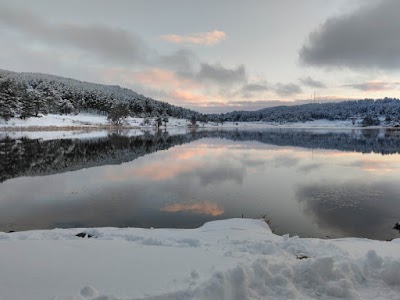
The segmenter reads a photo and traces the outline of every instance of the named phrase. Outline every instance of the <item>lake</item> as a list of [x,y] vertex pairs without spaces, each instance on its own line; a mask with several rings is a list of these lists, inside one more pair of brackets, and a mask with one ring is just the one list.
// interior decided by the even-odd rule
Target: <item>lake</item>
[[147,227],[194,228],[212,220],[231,218],[260,218],[266,215],[275,233],[324,238],[363,237],[385,240],[399,237],[399,232],[392,228],[400,219],[400,131],[391,129],[249,129],[245,130],[201,130],[194,132],[123,133],[112,132],[99,137],[53,139],[13,138],[4,134],[0,139],[0,231],[80,227]]

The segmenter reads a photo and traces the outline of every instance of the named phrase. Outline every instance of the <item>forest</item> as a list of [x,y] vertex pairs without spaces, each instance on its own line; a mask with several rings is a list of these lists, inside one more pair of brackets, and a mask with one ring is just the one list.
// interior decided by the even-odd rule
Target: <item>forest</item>
[[115,124],[120,125],[120,116],[147,117],[159,117],[160,122],[165,117],[184,118],[190,120],[193,124],[199,121],[204,123],[210,121],[221,123],[228,121],[233,122],[270,122],[280,124],[291,122],[304,122],[322,119],[335,120],[362,119],[362,126],[380,125],[382,120],[387,125],[399,125],[400,119],[400,100],[395,98],[353,100],[349,101],[326,103],[313,103],[291,106],[279,106],[266,108],[255,111],[235,111],[223,114],[203,114],[187,108],[180,107],[144,96],[129,89],[114,85],[105,85],[85,82],[57,76],[37,73],[22,73],[0,70],[0,118],[7,120],[17,117],[24,119],[31,117],[37,117],[43,114],[70,114],[89,113],[107,115]]

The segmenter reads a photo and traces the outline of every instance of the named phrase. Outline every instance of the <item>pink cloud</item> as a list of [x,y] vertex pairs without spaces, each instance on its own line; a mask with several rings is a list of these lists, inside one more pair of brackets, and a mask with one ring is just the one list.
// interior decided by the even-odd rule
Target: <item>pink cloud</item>
[[139,83],[140,85],[153,88],[157,90],[186,89],[196,89],[201,87],[202,85],[190,79],[182,78],[175,74],[174,72],[162,69],[156,68],[149,69],[140,71],[132,71],[128,69],[122,68],[110,68],[108,69],[104,69],[101,73],[104,81],[115,83],[124,83],[125,86],[130,86],[130,85]]
[[207,106],[212,105],[217,106],[226,104],[226,99],[223,98],[218,96],[214,96],[204,95],[190,91],[191,90],[182,90],[178,89],[170,93],[170,97],[174,99],[180,100],[183,102],[190,104],[194,104],[198,106]]
[[173,43],[182,44],[182,43],[187,44],[204,45],[209,46],[214,45],[220,42],[226,38],[226,34],[223,31],[215,30],[214,31],[202,33],[197,33],[189,35],[179,35],[173,34],[165,35],[161,36],[162,39],[169,42]]
[[399,84],[399,81],[381,81],[378,80],[374,81],[369,81],[361,83],[344,85],[346,87],[348,87],[362,91],[369,92],[375,92],[391,90],[396,89]]
[[172,89],[183,88],[195,89],[200,87],[200,85],[194,81],[189,79],[181,78],[173,72],[166,70],[155,68],[152,69],[133,73],[133,78],[141,84],[155,88],[159,89],[164,88]]

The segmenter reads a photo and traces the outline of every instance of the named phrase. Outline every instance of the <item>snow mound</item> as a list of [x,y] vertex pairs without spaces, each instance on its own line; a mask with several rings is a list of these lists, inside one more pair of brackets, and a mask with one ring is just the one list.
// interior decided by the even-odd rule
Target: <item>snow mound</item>
[[5,299],[81,299],[87,300],[126,299],[267,299],[400,299],[400,246],[399,239],[389,242],[353,238],[333,240],[325,240],[274,235],[263,220],[230,219],[210,222],[199,228],[182,230],[177,229],[101,228],[60,229],[0,234],[0,246],[3,254],[0,258],[0,270],[1,296]]

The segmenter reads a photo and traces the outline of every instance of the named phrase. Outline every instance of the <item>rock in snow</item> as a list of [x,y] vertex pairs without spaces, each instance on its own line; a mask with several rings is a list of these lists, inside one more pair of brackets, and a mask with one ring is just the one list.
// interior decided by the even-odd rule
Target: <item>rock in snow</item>
[[[263,220],[238,219],[208,222],[197,230],[120,228],[62,229],[8,233],[0,233],[0,299],[159,299],[335,299],[400,299],[400,238],[389,242],[352,238],[329,240],[274,235]],[[95,239],[78,239],[76,235],[81,232],[98,237]]]

